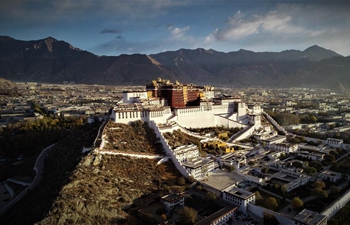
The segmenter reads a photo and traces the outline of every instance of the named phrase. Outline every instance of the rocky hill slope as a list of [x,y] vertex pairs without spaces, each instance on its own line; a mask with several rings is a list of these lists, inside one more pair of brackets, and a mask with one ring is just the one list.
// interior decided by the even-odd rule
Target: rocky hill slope
[[256,52],[245,50],[225,53],[213,50],[197,49],[193,50],[183,49],[155,54],[149,56],[140,54],[113,56],[97,56],[91,53],[78,49],[63,41],[59,41],[51,37],[34,41],[22,41],[0,35],[0,77],[14,81],[32,81],[61,83],[65,81],[74,81],[78,83],[109,84],[119,85],[132,84],[138,84],[143,85],[153,79],[160,77],[167,79],[193,83],[232,86],[250,86],[254,85],[276,87],[303,86],[338,87],[338,80],[345,84],[350,83],[350,57],[344,57],[334,52],[315,45],[310,47],[303,51],[293,50],[288,50],[280,52]]
[[14,83],[8,80],[1,78],[0,79],[0,95],[16,95],[18,94],[16,89],[17,85]]
[[[181,175],[171,161],[157,165],[158,159],[137,158],[118,155],[104,155],[92,152],[84,156],[82,152],[82,146],[88,146],[96,135],[98,127],[91,127],[90,131],[83,133],[79,132],[56,144],[45,164],[44,178],[36,189],[32,191],[0,219],[5,224],[39,224],[43,225],[62,224],[142,224],[137,215],[137,210],[148,205],[159,201],[160,197],[172,191],[182,191],[187,187],[177,184],[177,180]],[[109,123],[106,130],[120,131],[118,141],[128,142],[133,139],[135,149],[126,149],[135,153],[144,151],[138,147],[145,146],[148,153],[159,152],[155,144],[147,127],[138,123],[133,126]],[[132,138],[145,134],[145,138],[135,139]],[[124,151],[120,147],[117,151]]]

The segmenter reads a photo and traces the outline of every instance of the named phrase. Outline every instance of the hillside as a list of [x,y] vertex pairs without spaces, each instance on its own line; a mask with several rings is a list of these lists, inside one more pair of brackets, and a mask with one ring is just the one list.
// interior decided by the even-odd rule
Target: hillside
[[[84,134],[77,133],[68,137],[55,145],[53,150],[46,162],[44,177],[41,183],[0,219],[5,224],[39,224],[43,225],[62,224],[141,224],[137,216],[137,210],[154,202],[158,202],[160,197],[172,191],[183,191],[186,187],[177,185],[177,178],[181,176],[171,161],[157,165],[158,159],[139,158],[117,155],[99,154],[95,152],[88,153],[85,157],[81,152],[83,146],[91,146],[91,140],[97,133],[97,127],[93,127],[90,131]],[[128,145],[127,149],[120,148],[116,151],[121,152],[125,150],[133,152],[142,152],[141,145],[150,153],[159,151],[152,138],[152,133],[146,127],[139,124],[132,126],[122,124],[108,123],[106,130],[106,135],[113,131],[118,132],[118,141],[128,143],[132,138],[135,145]],[[21,217],[16,216],[20,210]],[[143,138],[133,138],[144,136]]]
[[348,74],[350,62],[350,57],[344,57],[330,50],[314,45],[302,51],[296,50],[288,50],[280,52],[255,52],[242,49],[238,51],[225,53],[216,51],[211,49],[207,50],[201,48],[193,50],[183,49],[148,55],[138,54],[114,56],[98,56],[74,47],[68,43],[49,37],[41,40],[31,41],[24,41],[16,40],[10,37],[0,36],[0,76],[11,81],[32,81],[54,83],[61,83],[65,81],[73,81],[77,83],[123,85],[143,85],[153,79],[160,77],[165,79],[176,80],[186,83],[207,84],[218,86],[229,86],[233,87],[248,86],[282,87],[299,86],[315,86],[333,88],[338,88],[338,82],[349,83],[350,79]]
[[4,79],[0,77],[0,95],[18,95],[17,88],[16,90],[17,86],[15,83],[14,83],[8,80]]

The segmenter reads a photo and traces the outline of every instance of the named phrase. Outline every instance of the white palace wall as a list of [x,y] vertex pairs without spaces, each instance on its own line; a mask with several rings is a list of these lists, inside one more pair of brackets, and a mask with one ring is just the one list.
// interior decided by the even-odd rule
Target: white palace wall
[[113,112],[112,114],[112,118],[114,122],[119,123],[123,123],[127,124],[130,122],[132,122],[140,120],[144,122],[154,121],[156,123],[165,123],[168,117],[169,118],[172,114],[170,108],[169,109],[149,110],[136,111],[131,110],[127,110],[123,111],[123,110]]
[[114,122],[119,123],[128,123],[140,120],[146,122],[154,121],[157,124],[163,124],[167,122],[167,120],[171,119],[171,121],[177,122],[180,126],[190,128],[199,128],[221,126],[233,128],[238,127],[246,127],[238,120],[243,120],[247,118],[245,104],[243,103],[239,103],[238,113],[234,113],[234,104],[210,105],[212,104],[204,103],[197,107],[178,108],[174,109],[174,115],[169,108],[136,109],[134,110],[130,108],[125,110],[118,108],[112,112],[112,117]]
[[180,173],[186,177],[188,177],[190,176],[186,169],[180,163],[177,159],[173,151],[166,141],[164,137],[156,124],[152,121],[150,121],[149,124],[150,127],[153,128],[156,134],[156,135],[160,140],[166,153],[171,157],[172,161],[177,169],[178,169]]
[[181,126],[190,128],[199,128],[216,126],[214,118],[214,115],[212,111],[201,111],[200,107],[190,107],[192,108],[176,109],[174,110],[176,117],[177,115],[177,121],[175,121],[181,125]]
[[214,105],[212,106],[212,110],[213,114],[231,113],[235,112],[234,111],[234,106],[232,105],[225,104],[223,105]]
[[246,125],[241,124],[231,119],[224,117],[224,115],[215,115],[215,124],[218,126],[222,126],[230,128],[234,128],[238,127],[242,128],[246,126]]
[[142,120],[144,121],[145,115],[143,111],[116,111],[118,112],[113,112],[111,118],[112,116],[113,121],[117,123],[127,123],[135,121]]

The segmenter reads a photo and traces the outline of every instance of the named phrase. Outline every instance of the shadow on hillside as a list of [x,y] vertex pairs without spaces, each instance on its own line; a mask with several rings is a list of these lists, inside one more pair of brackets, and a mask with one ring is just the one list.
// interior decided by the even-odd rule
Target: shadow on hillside
[[96,137],[100,124],[95,124],[91,125],[87,125],[71,132],[67,137],[56,144],[53,148],[50,154],[45,161],[44,175],[42,181],[35,189],[31,191],[20,201],[9,210],[6,213],[1,219],[1,224],[33,224],[42,220],[48,214],[52,207],[53,202],[56,200],[62,187],[69,182],[68,178],[70,177],[83,156],[82,151],[82,146],[92,146],[93,142]]
[[[179,193],[183,192],[190,187],[191,184],[188,180],[186,181],[171,161],[168,161],[157,166],[156,170],[159,177],[159,179],[155,179],[151,182],[153,182],[157,188],[149,193],[145,193],[138,198],[134,198],[132,205],[127,205],[123,207],[123,211],[127,212],[128,216],[124,219],[118,219],[111,222],[116,222],[116,224],[124,225],[153,224],[158,224],[157,220],[153,219],[157,216],[159,221],[163,221],[163,219],[159,217],[166,212],[161,213],[159,209],[164,209],[165,210],[164,206],[160,203],[161,197],[162,197],[171,193]],[[179,178],[184,180],[181,182],[179,182]],[[140,214],[139,210],[143,211],[142,215]]]

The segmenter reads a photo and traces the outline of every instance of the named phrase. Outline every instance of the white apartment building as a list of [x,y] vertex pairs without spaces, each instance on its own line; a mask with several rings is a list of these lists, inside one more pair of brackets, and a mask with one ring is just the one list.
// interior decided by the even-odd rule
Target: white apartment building
[[209,176],[209,172],[213,171],[215,167],[215,164],[213,160],[209,158],[206,158],[198,157],[196,158],[188,158],[187,161],[183,162],[182,164],[191,176],[195,179],[205,178],[205,177]]
[[279,151],[282,151],[286,153],[292,153],[298,150],[299,147],[298,144],[288,143],[277,143],[275,144],[269,145],[269,148]]
[[219,161],[221,165],[233,165],[235,169],[240,169],[243,167],[247,164],[247,160],[245,155],[243,154],[232,153],[228,153],[220,157]]
[[173,193],[162,197],[160,201],[160,202],[164,204],[168,212],[174,207],[178,205],[183,206],[184,206],[184,202],[185,196],[184,198],[184,193],[181,193],[177,194]]
[[320,178],[326,181],[335,182],[342,178],[342,174],[340,173],[328,170],[326,170],[324,171],[319,174]]
[[186,162],[188,158],[195,158],[199,157],[199,150],[197,146],[193,144],[189,145],[180,146],[174,149],[173,151],[176,158],[180,163]]
[[330,147],[334,147],[338,148],[336,147],[341,147],[342,143],[343,145],[343,141],[342,139],[328,138],[327,138],[326,142]]
[[327,217],[320,213],[306,209],[303,209],[303,210],[294,217],[293,216],[294,224],[297,225],[327,225]]
[[281,143],[286,141],[286,136],[282,135],[284,136],[280,135],[276,135],[278,136],[274,136],[270,138],[262,140],[261,141],[265,143],[268,148],[270,145],[277,144]]
[[[311,177],[307,175],[303,174],[300,172],[296,172],[286,169],[282,169],[281,172],[282,173],[295,179],[286,184],[287,190],[286,188],[286,192],[289,192],[296,188],[297,188],[306,184],[311,181]],[[283,177],[282,178],[283,180]]]
[[245,214],[246,214],[247,207],[249,203],[255,204],[255,193],[250,192],[243,189],[229,187],[228,189],[223,191],[222,193],[223,195],[223,199],[226,201],[231,202],[239,206],[240,211]]
[[317,152],[301,151],[297,151],[297,156],[301,156],[301,157],[309,159],[315,161],[322,161],[325,155],[324,153]]

